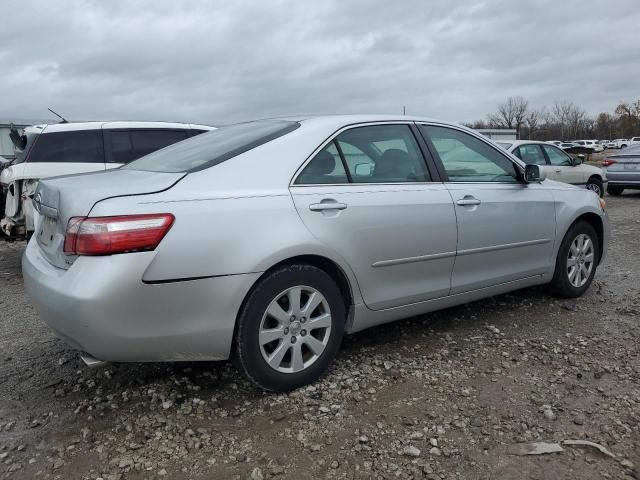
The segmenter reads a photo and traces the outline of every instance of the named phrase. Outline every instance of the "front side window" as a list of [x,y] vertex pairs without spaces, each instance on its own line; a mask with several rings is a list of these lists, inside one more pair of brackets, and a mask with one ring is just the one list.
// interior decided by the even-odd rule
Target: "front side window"
[[514,150],[514,154],[524,162],[527,164],[546,165],[546,160],[542,151],[539,145],[533,144],[526,144],[521,146]]
[[28,161],[33,162],[85,163],[104,163],[104,155],[102,134],[101,130],[85,130],[83,131],[76,131],[49,133],[45,133],[41,134],[35,143]]
[[517,171],[512,161],[497,150],[479,139],[467,133],[452,128],[436,126],[423,125],[419,127],[426,133],[431,140],[439,156],[449,180],[453,182],[517,182]]
[[265,120],[232,125],[220,128],[204,135],[199,135],[154,152],[130,163],[123,168],[128,169],[161,172],[193,172],[205,169],[216,165],[289,133],[295,130],[301,125],[297,122],[273,120]]
[[572,166],[571,157],[561,150],[556,147],[549,145],[543,145],[542,147],[547,155],[549,159],[551,165],[556,166]]

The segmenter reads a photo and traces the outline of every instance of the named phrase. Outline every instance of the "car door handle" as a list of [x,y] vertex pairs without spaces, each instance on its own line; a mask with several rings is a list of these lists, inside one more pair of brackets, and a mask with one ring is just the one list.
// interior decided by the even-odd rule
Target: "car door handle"
[[323,201],[320,203],[312,204],[308,207],[312,211],[340,210],[343,210],[347,208],[347,204],[334,201]]
[[462,199],[460,199],[456,201],[457,205],[464,206],[473,206],[480,205],[481,203],[482,202],[478,199],[472,196],[467,195]]
[[563,171],[560,169],[555,169],[556,174],[557,173],[561,173]]

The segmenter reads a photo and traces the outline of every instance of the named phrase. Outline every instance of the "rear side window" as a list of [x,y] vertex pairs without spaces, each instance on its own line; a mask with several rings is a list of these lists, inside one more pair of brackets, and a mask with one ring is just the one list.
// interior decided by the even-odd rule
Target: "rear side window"
[[109,130],[106,136],[110,149],[109,162],[120,163],[127,163],[160,149],[186,139],[188,135],[188,130]]
[[[297,178],[294,184],[359,183],[403,183],[426,182],[431,180],[418,144],[409,126],[391,124],[355,127],[339,134],[331,144],[316,155],[307,165]],[[341,181],[333,181],[339,177]],[[331,153],[331,160],[327,153]],[[338,176],[335,172],[341,172]]]
[[45,133],[41,134],[35,143],[28,161],[33,162],[90,163],[104,163],[104,154],[102,134],[101,130],[85,130],[83,131],[77,131],[50,133]]
[[205,135],[199,135],[150,154],[132,162],[123,168],[138,170],[161,172],[192,172],[202,170],[218,164],[289,133],[295,130],[300,126],[297,122],[271,120],[251,122],[222,127]]

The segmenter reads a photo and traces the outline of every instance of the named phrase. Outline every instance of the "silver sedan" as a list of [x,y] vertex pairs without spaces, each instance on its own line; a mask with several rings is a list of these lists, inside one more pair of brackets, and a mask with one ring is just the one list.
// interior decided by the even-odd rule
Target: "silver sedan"
[[545,179],[537,165],[527,165],[471,130],[453,124],[419,118],[387,116],[328,116],[251,122],[225,127],[160,150],[115,171],[44,180],[36,191],[37,229],[23,257],[24,282],[41,316],[60,337],[82,352],[87,363],[237,359],[237,364],[258,387],[281,392],[312,382],[326,371],[338,351],[343,335],[384,323],[535,285],[547,284],[559,295],[576,298],[586,292],[607,249],[609,226],[604,202],[590,191]]

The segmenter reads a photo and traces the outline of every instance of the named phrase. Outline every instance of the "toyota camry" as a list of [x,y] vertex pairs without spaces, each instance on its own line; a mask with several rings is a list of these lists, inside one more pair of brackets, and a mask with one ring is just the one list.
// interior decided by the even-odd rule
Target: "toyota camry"
[[228,126],[172,145],[112,171],[47,179],[40,183],[34,197],[38,227],[22,258],[25,285],[43,320],[68,344],[81,351],[86,362],[208,361],[235,358],[240,369],[259,387],[275,391],[290,390],[313,381],[326,371],[338,351],[343,336],[373,326],[534,285],[547,284],[558,296],[578,297],[588,289],[607,248],[609,229],[605,203],[594,192],[546,179],[538,165],[527,165],[474,131],[446,122],[400,116],[326,116],[256,121]]

